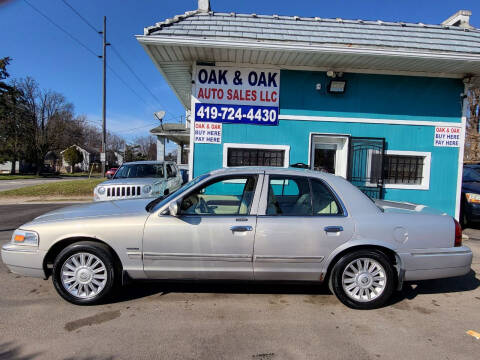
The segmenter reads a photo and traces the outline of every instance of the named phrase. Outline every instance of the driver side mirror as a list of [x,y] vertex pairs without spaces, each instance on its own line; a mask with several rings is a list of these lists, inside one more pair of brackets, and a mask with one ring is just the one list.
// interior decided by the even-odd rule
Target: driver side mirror
[[169,205],[169,212],[171,216],[178,216],[179,210],[179,201],[171,201]]

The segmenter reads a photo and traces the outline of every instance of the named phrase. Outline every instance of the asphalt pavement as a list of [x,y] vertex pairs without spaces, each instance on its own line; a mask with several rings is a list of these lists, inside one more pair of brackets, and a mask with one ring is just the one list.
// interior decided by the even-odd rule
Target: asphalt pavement
[[[345,307],[322,286],[248,284],[187,284],[139,283],[128,286],[109,303],[99,306],[80,307],[65,302],[56,293],[50,280],[27,278],[9,273],[0,261],[0,359],[249,359],[258,360],[293,359],[479,359],[480,341],[467,334],[468,329],[480,332],[480,243],[480,231],[469,229],[466,243],[474,252],[472,271],[465,277],[405,284],[404,290],[396,294],[388,306],[372,311],[356,311]],[[12,229],[41,213],[63,206],[58,204],[40,205],[0,205],[0,245],[10,239]]]

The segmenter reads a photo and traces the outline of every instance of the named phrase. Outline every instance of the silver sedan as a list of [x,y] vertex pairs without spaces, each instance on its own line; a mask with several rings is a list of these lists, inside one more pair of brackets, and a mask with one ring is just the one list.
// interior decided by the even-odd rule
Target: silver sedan
[[343,178],[308,170],[275,168],[229,168],[215,171],[197,178],[170,195],[153,200],[138,199],[95,203],[70,207],[43,215],[24,225],[14,232],[12,240],[2,248],[2,259],[13,273],[46,278],[51,276],[56,289],[63,298],[75,304],[90,304],[104,301],[111,293],[113,288],[128,279],[237,280],[262,281],[309,281],[315,284],[326,282],[341,302],[353,308],[368,309],[382,306],[396,289],[401,289],[403,281],[459,276],[470,272],[472,253],[468,247],[462,246],[460,225],[450,216],[435,213],[427,208],[410,204],[383,202],[375,203]]

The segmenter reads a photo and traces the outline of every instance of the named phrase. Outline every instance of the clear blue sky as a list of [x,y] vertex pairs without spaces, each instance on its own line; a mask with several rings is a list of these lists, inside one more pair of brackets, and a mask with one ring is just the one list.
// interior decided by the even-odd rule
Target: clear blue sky
[[[185,114],[182,107],[133,35],[143,34],[143,28],[165,19],[197,8],[197,0],[66,0],[97,28],[101,28],[103,15],[107,16],[108,25],[107,38],[162,103],[157,102],[131,74],[119,59],[110,51],[108,57],[111,67],[142,97],[142,101],[110,73],[108,77],[107,124],[109,129],[130,140],[137,136],[148,135],[148,130],[156,124],[152,114],[159,109],[167,110],[169,121],[178,121],[179,116]],[[69,38],[37,13],[22,0],[0,0],[0,57],[9,56],[14,59],[9,69],[12,77],[33,76],[43,87],[63,93],[75,106],[77,114],[86,114],[91,121],[99,122],[101,118],[101,61]],[[211,0],[212,10],[222,12],[293,15],[314,17],[395,21],[418,22],[438,24],[460,9],[472,10],[471,24],[480,28],[480,0],[474,0],[316,0]],[[33,4],[97,53],[101,55],[101,39],[86,25],[60,0],[28,0]]]

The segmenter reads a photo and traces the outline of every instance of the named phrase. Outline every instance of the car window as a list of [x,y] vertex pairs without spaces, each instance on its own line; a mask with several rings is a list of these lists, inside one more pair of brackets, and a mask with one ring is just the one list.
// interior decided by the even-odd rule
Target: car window
[[168,178],[175,177],[177,173],[176,170],[176,168],[171,164],[167,164],[166,167],[167,176]]
[[339,205],[334,196],[321,180],[311,178],[312,195],[313,213],[315,215],[338,215],[342,213]]
[[468,182],[480,182],[480,172],[479,172],[476,170],[469,168],[464,168],[463,171],[463,181]]
[[188,194],[182,201],[180,208],[180,215],[248,215],[254,195],[257,176],[242,176],[224,177],[212,181]]
[[210,175],[208,174],[204,174],[195,178],[191,181],[185,184],[175,192],[171,193],[167,196],[163,196],[156,199],[152,201],[146,206],[146,210],[150,212],[152,211],[156,211],[165,205],[173,199],[178,196],[185,192],[202,181]]
[[269,176],[269,189],[266,213],[267,215],[286,216],[312,216],[312,202],[308,178],[302,177],[274,176]]
[[131,165],[123,165],[115,174],[114,179],[127,178],[150,178],[148,177],[157,178],[164,178],[164,170],[162,164],[133,164]]

